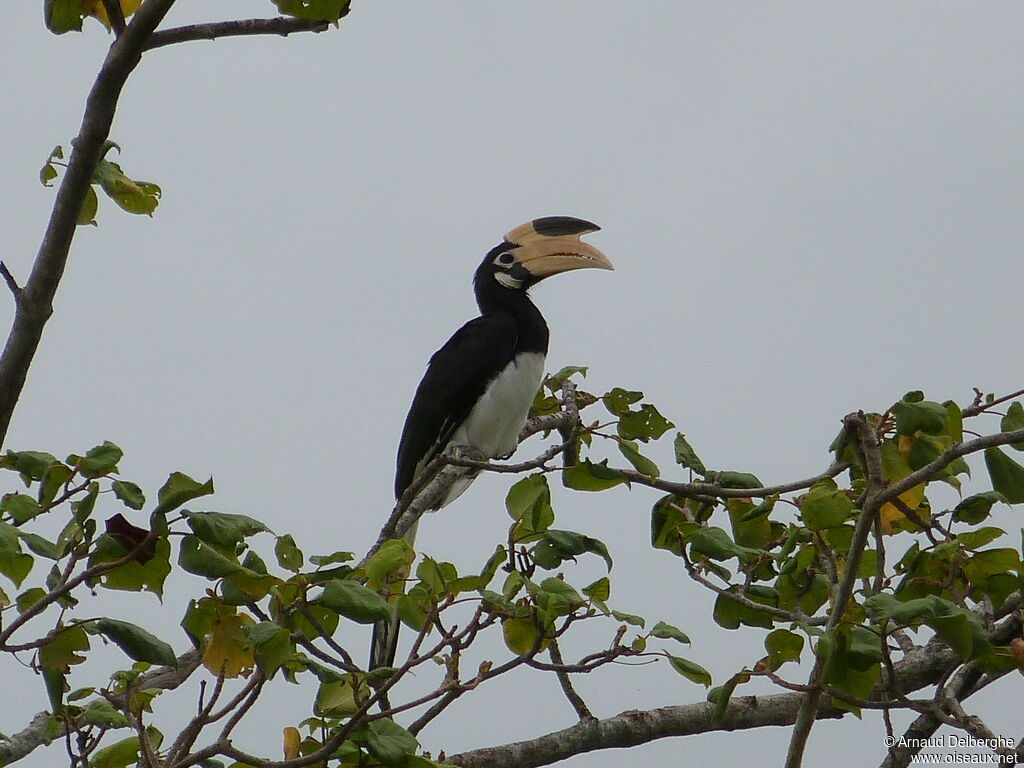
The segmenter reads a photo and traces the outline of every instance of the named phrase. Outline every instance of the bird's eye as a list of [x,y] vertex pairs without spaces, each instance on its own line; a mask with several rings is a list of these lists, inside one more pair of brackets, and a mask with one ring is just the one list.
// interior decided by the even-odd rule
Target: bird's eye
[[497,263],[504,266],[508,266],[514,263],[515,257],[509,252],[504,252],[499,255],[496,260],[496,264]]

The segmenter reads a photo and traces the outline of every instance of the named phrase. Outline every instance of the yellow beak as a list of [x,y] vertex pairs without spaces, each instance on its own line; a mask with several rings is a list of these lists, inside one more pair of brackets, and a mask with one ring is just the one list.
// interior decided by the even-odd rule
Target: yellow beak
[[570,270],[588,268],[613,269],[611,262],[602,252],[581,240],[582,236],[591,232],[598,231],[599,227],[593,223],[570,217],[546,217],[533,220],[514,229],[505,236],[506,241],[517,244],[516,254],[518,261],[530,274],[539,279]]
[[542,278],[576,269],[591,268],[614,270],[613,266],[607,257],[599,250],[575,237],[545,237],[522,246],[516,254],[521,265],[536,278]]

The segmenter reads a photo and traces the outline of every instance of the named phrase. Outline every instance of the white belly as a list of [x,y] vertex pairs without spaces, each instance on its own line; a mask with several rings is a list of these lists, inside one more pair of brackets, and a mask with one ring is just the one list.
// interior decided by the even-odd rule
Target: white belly
[[540,353],[521,353],[510,366],[502,372],[491,382],[462,425],[455,432],[449,444],[470,447],[482,455],[491,458],[512,454],[518,443],[518,436],[524,424],[543,375],[545,356]]

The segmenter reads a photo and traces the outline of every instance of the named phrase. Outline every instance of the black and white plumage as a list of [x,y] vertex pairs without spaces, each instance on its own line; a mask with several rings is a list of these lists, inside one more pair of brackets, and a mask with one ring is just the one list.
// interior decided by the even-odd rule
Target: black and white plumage
[[[545,277],[580,268],[612,269],[611,263],[600,251],[581,240],[582,235],[600,230],[596,224],[572,217],[557,216],[535,219],[510,231],[501,243],[489,251],[474,274],[474,291],[481,315],[465,324],[433,355],[416,392],[405,423],[398,452],[394,493],[399,500],[432,458],[459,445],[484,458],[508,456],[516,449],[519,435],[543,375],[549,335],[544,319],[526,291]],[[376,628],[370,667],[393,664],[398,626],[381,623]],[[455,482],[434,508],[439,509],[458,497],[474,479],[472,474]],[[415,534],[415,525],[404,536],[411,542]]]

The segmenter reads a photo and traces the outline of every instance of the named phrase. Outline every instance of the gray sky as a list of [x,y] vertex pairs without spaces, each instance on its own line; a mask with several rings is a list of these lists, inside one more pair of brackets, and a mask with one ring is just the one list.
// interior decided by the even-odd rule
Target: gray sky
[[[605,230],[588,238],[615,262],[615,273],[583,272],[549,281],[533,292],[553,331],[548,366],[590,365],[586,388],[599,393],[616,384],[641,389],[685,432],[708,466],[754,472],[766,483],[798,479],[822,470],[841,416],[854,409],[882,410],[911,388],[967,403],[973,386],[1000,393],[1020,387],[1024,97],[1024,10],[1018,3],[778,3],[449,2],[359,2],[339,33],[188,44],[148,53],[124,92],[113,133],[127,174],[161,184],[165,195],[154,219],[128,216],[101,199],[98,229],[80,228],[65,279],[10,434],[8,445],[67,454],[110,438],[126,450],[122,474],[154,492],[169,470],[216,478],[217,494],[206,508],[250,514],[295,537],[307,554],[367,547],[390,507],[394,452],[409,400],[431,353],[475,311],[469,279],[480,258],[508,229],[534,216],[566,213],[598,222]],[[4,259],[20,279],[29,270],[54,194],[35,179],[51,147],[76,135],[84,99],[110,38],[92,21],[83,35],[52,36],[43,28],[38,2],[11,6],[0,34],[9,75],[1,81]],[[649,491],[620,489],[597,496],[556,492],[557,525],[603,537],[614,549],[612,606],[676,623],[695,640],[683,654],[708,666],[718,683],[760,655],[760,633],[730,634],[710,622],[710,598],[688,583],[679,560],[648,547]],[[423,741],[448,752],[537,735],[575,720],[553,684],[536,673],[468,695]],[[420,528],[422,550],[475,570],[504,533],[507,478],[489,477]],[[598,715],[704,699],[704,691],[660,666],[599,672],[579,684]],[[633,751],[629,764],[729,763],[756,750],[780,763],[790,731],[775,729],[659,742]],[[883,754],[878,717],[818,724],[810,740],[807,765],[859,766]],[[182,651],[187,641],[175,625],[199,582],[182,580],[159,609],[151,598],[121,602]],[[272,14],[273,4],[235,0],[206,4],[181,1],[170,23]],[[301,718],[302,697],[280,686],[290,720],[269,708],[250,736],[277,755],[279,728]],[[42,685],[33,680],[23,700],[0,702],[0,730],[46,706]],[[982,711],[998,733],[1021,735],[998,690]],[[600,768],[621,764],[623,754],[608,752],[572,762]],[[569,574],[579,582],[600,575],[600,564],[584,561]],[[653,452],[671,477],[670,446]],[[0,301],[0,321],[8,328],[11,302]]]

